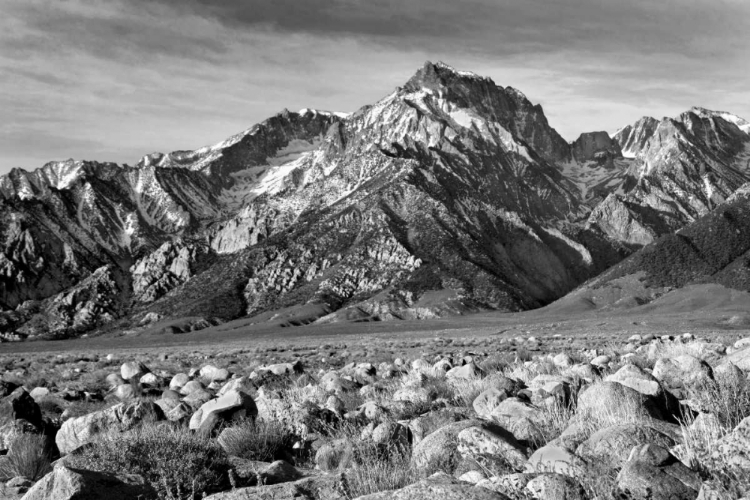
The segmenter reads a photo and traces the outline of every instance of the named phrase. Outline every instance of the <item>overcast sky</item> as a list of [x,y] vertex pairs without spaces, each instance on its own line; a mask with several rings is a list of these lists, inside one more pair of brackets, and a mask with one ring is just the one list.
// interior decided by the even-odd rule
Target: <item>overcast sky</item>
[[48,161],[71,158],[133,163],[149,152],[196,148],[219,141],[282,110],[308,107],[348,112],[381,98],[406,81],[427,60],[440,61],[493,78],[498,85],[516,87],[542,106],[551,124],[569,141],[583,131],[616,129],[645,115],[674,116],[694,105],[730,111],[750,119],[750,0],[0,0],[0,174],[13,167],[38,168]]

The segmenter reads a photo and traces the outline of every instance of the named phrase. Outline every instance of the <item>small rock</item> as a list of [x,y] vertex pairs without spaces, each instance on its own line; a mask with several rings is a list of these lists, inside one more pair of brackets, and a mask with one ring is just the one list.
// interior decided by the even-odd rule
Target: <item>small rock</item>
[[139,362],[125,362],[121,367],[121,376],[123,380],[128,381],[132,378],[139,378],[150,371],[143,363]]

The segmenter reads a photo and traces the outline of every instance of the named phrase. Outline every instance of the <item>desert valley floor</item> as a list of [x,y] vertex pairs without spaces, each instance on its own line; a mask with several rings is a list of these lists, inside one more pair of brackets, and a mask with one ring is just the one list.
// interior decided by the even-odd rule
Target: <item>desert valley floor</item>
[[298,326],[284,326],[271,322],[254,323],[251,319],[240,319],[199,331],[176,334],[163,332],[171,325],[186,321],[182,319],[156,323],[127,334],[113,332],[97,337],[89,337],[63,341],[45,341],[0,344],[0,353],[119,351],[169,351],[194,349],[207,352],[222,352],[237,349],[273,350],[283,352],[285,348],[318,346],[322,344],[358,346],[362,349],[386,350],[395,343],[403,349],[425,350],[434,339],[459,339],[470,342],[520,341],[527,344],[530,337],[537,339],[532,348],[541,352],[557,352],[561,350],[594,349],[624,343],[631,335],[677,336],[687,333],[730,345],[737,339],[750,336],[750,293],[712,287],[695,287],[660,301],[634,308],[592,311],[573,306],[553,304],[545,308],[519,313],[490,312],[428,320],[373,322],[353,322]]

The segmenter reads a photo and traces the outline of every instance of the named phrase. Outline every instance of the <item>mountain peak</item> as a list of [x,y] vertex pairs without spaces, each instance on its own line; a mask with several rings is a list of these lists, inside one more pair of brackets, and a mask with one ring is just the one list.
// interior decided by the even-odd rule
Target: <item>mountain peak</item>
[[492,81],[488,78],[480,76],[472,72],[455,70],[455,68],[445,63],[441,62],[434,63],[430,61],[426,61],[422,67],[413,75],[404,87],[408,90],[417,90],[423,88],[428,88],[435,89],[447,86],[459,80]]
[[743,118],[731,113],[724,111],[711,110],[697,106],[693,106],[687,113],[692,113],[702,118],[711,118],[718,117],[730,123],[734,124],[744,132],[750,134],[750,122]]

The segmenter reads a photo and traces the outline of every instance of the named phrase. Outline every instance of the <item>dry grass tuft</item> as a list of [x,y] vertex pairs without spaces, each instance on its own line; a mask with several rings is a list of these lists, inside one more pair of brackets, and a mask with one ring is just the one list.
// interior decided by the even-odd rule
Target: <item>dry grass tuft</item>
[[126,433],[110,433],[102,435],[79,454],[69,456],[74,466],[86,469],[109,472],[129,473],[142,475],[157,492],[160,500],[193,500],[199,494],[206,494],[224,490],[229,486],[228,475],[231,466],[225,453],[215,441],[192,433],[188,429],[161,425],[147,425]]
[[248,419],[223,431],[219,438],[219,443],[228,455],[258,461],[272,461],[284,457],[291,451],[295,438],[281,423],[273,421],[269,422],[258,420],[254,421]]
[[46,436],[31,434],[21,434],[13,440],[8,454],[0,459],[0,480],[5,480],[20,476],[36,481],[52,470],[51,463],[51,454]]

